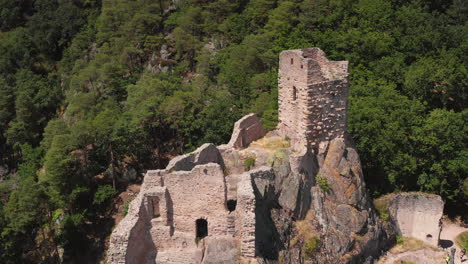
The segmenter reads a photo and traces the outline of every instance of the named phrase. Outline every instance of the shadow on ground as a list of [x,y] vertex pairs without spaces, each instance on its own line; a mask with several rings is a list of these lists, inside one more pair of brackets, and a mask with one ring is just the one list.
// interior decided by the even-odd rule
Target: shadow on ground
[[452,247],[454,245],[453,241],[449,240],[447,240],[441,239],[440,242],[439,241],[441,247],[445,249],[446,248]]

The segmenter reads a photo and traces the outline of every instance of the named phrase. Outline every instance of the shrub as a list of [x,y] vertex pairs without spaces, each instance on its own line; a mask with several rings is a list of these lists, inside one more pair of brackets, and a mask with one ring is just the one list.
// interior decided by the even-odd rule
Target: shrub
[[460,247],[461,248],[465,248],[463,249],[468,250],[468,231],[467,231],[460,233],[456,238],[456,242]]
[[399,235],[397,235],[396,238],[396,243],[398,244],[402,244],[404,241],[403,237]]
[[244,167],[245,171],[249,171],[254,165],[255,167],[255,158],[253,157],[247,157],[244,161]]
[[331,189],[331,187],[329,183],[328,182],[326,177],[321,175],[319,172],[316,176],[316,181],[322,191],[325,192]]
[[312,237],[304,243],[303,250],[303,251],[307,257],[311,258],[314,252],[317,250],[320,240],[318,237],[314,236]]
[[375,199],[373,203],[378,213],[380,218],[384,221],[388,221],[389,217],[388,199]]
[[130,199],[128,200],[124,203],[122,212],[122,216],[126,216],[128,213],[129,206],[131,202],[134,199]]

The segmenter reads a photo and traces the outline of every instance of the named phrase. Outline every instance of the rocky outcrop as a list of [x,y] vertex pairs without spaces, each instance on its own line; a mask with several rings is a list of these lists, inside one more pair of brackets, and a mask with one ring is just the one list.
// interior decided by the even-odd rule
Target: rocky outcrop
[[386,247],[387,234],[385,234],[371,203],[366,190],[360,162],[357,152],[349,140],[342,138],[337,138],[329,142],[322,142],[322,147],[318,154],[318,160],[320,169],[315,179],[316,183],[312,190],[312,209],[315,213],[321,228],[320,232],[326,234],[323,239],[323,252],[327,252],[327,263],[364,263],[367,259],[378,255],[381,249]]

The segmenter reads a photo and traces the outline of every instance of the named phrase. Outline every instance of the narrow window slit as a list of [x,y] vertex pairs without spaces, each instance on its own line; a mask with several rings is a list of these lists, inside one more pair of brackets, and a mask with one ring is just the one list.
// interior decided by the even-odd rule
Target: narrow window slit
[[227,203],[227,208],[229,212],[231,212],[235,211],[237,203],[237,200],[228,200]]
[[293,100],[294,102],[297,98],[297,90],[295,86],[293,86],[293,95],[292,93]]

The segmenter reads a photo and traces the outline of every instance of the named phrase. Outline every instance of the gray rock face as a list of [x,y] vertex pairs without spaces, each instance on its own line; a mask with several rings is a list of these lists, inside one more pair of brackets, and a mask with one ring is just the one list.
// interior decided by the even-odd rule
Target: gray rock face
[[[279,203],[282,209],[271,214],[276,226],[283,233],[279,235],[284,247],[281,252],[284,263],[334,263],[363,263],[372,261],[373,257],[379,255],[382,248],[387,246],[387,235],[372,206],[363,181],[363,176],[358,154],[350,142],[342,138],[337,138],[330,141],[321,143],[321,148],[317,149],[316,154],[309,150],[305,150],[301,153],[291,155],[288,161],[292,172],[288,175],[275,175],[282,179],[275,181],[282,183],[274,187],[279,193]],[[306,243],[303,232],[316,232],[316,238],[320,240],[314,252],[308,255],[304,253],[304,247]]]
[[328,263],[363,263],[368,256],[376,255],[380,253],[378,249],[385,246],[385,234],[381,225],[378,221],[376,213],[371,204],[365,186],[359,156],[351,143],[343,138],[337,138],[327,143],[328,147],[323,149],[317,156],[323,156],[316,184],[312,189],[313,209],[317,216],[324,235],[323,251],[328,253],[326,258]]

